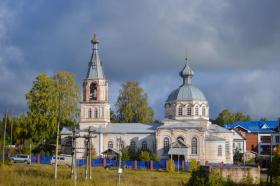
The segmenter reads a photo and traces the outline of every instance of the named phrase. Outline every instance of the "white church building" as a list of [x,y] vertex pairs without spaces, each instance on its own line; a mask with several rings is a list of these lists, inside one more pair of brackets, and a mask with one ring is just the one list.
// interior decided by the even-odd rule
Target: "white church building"
[[[155,152],[160,159],[174,159],[179,158],[186,161],[193,159],[200,161],[201,165],[207,162],[216,163],[220,162],[229,163],[233,163],[233,132],[210,122],[209,119],[209,103],[201,90],[191,83],[194,73],[190,67],[187,58],[183,68],[180,73],[183,83],[170,93],[165,102],[165,118],[159,124],[129,123],[110,123],[110,104],[108,100],[108,81],[105,77],[101,61],[99,56],[98,41],[95,35],[91,41],[93,45],[93,50],[89,64],[87,73],[83,83],[83,99],[80,104],[80,117],[79,126],[80,134],[87,134],[88,130],[94,131],[95,138],[92,138],[92,143],[98,157],[103,157],[102,153],[110,148],[113,149],[118,149],[119,145],[119,138],[122,138],[120,147],[130,146],[131,148],[146,149]],[[67,135],[72,133],[65,128],[62,131],[62,144],[67,142]],[[85,138],[79,138],[75,146],[83,148],[85,145]],[[80,158],[84,152],[80,150]]]

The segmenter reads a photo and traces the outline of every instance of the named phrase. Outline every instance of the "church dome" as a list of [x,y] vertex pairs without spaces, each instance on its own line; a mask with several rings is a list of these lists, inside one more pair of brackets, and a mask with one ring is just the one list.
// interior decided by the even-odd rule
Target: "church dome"
[[201,90],[194,86],[194,85],[189,84],[185,84],[183,85],[171,92],[171,93],[168,97],[167,102],[172,101],[180,100],[187,101],[197,100],[206,101],[206,99],[204,95]]
[[203,101],[207,101],[206,97],[204,95],[201,90],[193,85],[191,81],[194,74],[193,70],[189,67],[187,60],[187,58],[186,57],[186,62],[184,67],[180,73],[181,78],[182,76],[183,81],[183,85],[171,92],[167,99],[167,102],[172,101],[180,100],[181,101],[191,101],[196,100]]

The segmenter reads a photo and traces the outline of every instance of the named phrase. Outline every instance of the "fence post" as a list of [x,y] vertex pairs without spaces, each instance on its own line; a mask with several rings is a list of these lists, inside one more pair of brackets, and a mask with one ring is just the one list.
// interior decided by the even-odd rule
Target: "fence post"
[[153,160],[150,160],[150,170],[153,170]]
[[184,171],[184,160],[182,160],[181,163],[181,170]]
[[168,171],[168,166],[169,160],[165,160],[165,170]]
[[134,169],[137,170],[138,166],[138,161],[136,160],[134,160]]
[[103,158],[102,161],[103,167],[106,167],[106,158]]
[[208,166],[208,161],[205,161],[205,166]]
[[38,152],[36,155],[36,163],[40,164],[40,154]]
[[224,162],[221,162],[221,167],[224,167]]

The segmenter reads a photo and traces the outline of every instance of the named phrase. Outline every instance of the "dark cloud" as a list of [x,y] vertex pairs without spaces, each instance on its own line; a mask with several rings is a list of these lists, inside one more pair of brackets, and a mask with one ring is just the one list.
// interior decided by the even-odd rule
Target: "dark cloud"
[[279,99],[279,73],[274,69],[279,68],[280,32],[280,22],[279,1],[215,1],[185,1],[181,0],[166,2],[156,0],[138,1],[98,1],[87,0],[78,2],[73,0],[65,1],[19,1],[1,1],[0,6],[0,65],[1,80],[0,105],[1,111],[7,108],[11,108],[17,112],[23,112],[26,108],[24,93],[32,86],[32,81],[39,72],[51,73],[61,70],[67,70],[73,72],[81,83],[85,75],[91,49],[90,38],[95,30],[101,43],[101,57],[106,75],[110,82],[110,101],[114,103],[118,94],[120,84],[125,81],[132,80],[140,81],[149,96],[150,103],[156,111],[156,118],[163,118],[163,104],[168,94],[182,83],[178,73],[184,64],[184,50],[188,47],[190,63],[195,72],[194,83],[202,89],[209,101],[211,116],[215,117],[221,109],[227,108],[237,111],[242,111],[252,115],[257,118],[264,116],[275,118],[279,116],[280,103],[276,104]]

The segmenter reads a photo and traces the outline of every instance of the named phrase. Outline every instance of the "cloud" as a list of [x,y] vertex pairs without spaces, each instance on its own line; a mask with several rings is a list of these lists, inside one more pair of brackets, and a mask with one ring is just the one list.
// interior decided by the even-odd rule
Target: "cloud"
[[[0,86],[6,88],[0,91],[0,105],[1,109],[8,107],[17,108],[16,110],[24,111],[26,107],[23,93],[32,86],[32,81],[39,72],[51,73],[61,70],[67,70],[73,72],[77,77],[80,84],[84,78],[91,50],[90,38],[95,30],[100,41],[100,51],[105,73],[110,83],[110,99],[113,106],[116,99],[120,84],[125,81],[132,80],[140,81],[145,90],[148,94],[150,103],[156,111],[156,118],[162,118],[164,101],[169,93],[181,84],[181,80],[178,74],[184,64],[184,50],[188,47],[191,66],[195,71],[194,83],[204,92],[209,101],[211,117],[215,117],[217,113],[226,107],[235,111],[243,111],[252,115],[257,118],[264,116],[275,118],[279,116],[278,110],[280,106],[276,104],[280,90],[276,88],[279,83],[279,75],[274,69],[279,68],[280,30],[280,22],[279,1],[221,1],[190,1],[180,0],[163,2],[158,0],[130,1],[126,0],[118,1],[93,1],[87,0],[78,2],[73,0],[52,2],[40,0],[35,2],[17,0],[11,3],[6,1],[0,4],[0,67],[1,77]],[[258,89],[261,82],[263,88]]]

